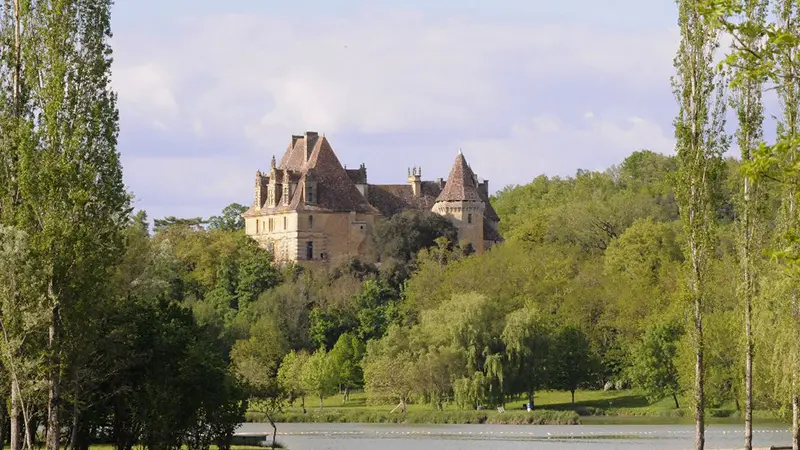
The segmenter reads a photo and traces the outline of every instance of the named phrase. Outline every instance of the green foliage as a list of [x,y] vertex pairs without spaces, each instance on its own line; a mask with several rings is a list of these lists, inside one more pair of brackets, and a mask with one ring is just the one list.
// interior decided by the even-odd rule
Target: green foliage
[[296,352],[292,350],[284,357],[278,370],[277,378],[279,385],[288,396],[290,400],[307,395],[307,391],[302,379],[304,367],[309,358],[309,354],[304,351]]
[[156,233],[165,231],[171,228],[186,228],[196,230],[200,229],[206,222],[201,217],[191,218],[178,218],[174,216],[170,216],[162,219],[154,219],[154,230]]
[[348,393],[350,389],[358,388],[363,386],[363,369],[361,364],[365,351],[365,347],[362,341],[355,336],[349,333],[343,333],[339,338],[329,354],[330,361],[335,371],[335,378],[338,384],[345,392],[344,402],[348,401]]
[[683,333],[683,328],[676,322],[661,322],[653,325],[647,329],[641,341],[634,344],[631,350],[631,364],[628,374],[635,384],[645,391],[650,401],[655,402],[665,397],[672,397],[675,402],[675,408],[680,408],[678,398],[682,392],[676,362],[678,343]]
[[437,214],[427,211],[405,211],[378,222],[373,231],[374,250],[381,260],[393,259],[408,264],[421,249],[434,246],[437,238],[444,237],[451,247],[457,244],[457,231],[451,221]]
[[582,384],[588,382],[592,373],[594,362],[590,353],[589,341],[585,334],[578,328],[571,326],[567,326],[557,331],[553,344],[553,354],[558,356],[553,358],[551,377],[553,387],[570,391],[572,395],[572,401],[574,404],[574,393]]
[[301,381],[304,391],[317,396],[320,400],[320,409],[323,409],[323,401],[324,397],[334,392],[337,386],[338,376],[336,368],[333,364],[334,361],[323,348],[312,353],[303,366],[301,374]]
[[357,315],[358,325],[357,335],[363,342],[383,336],[390,325],[398,322],[400,317],[396,302],[396,293],[384,281],[366,280],[363,284],[361,290],[356,297],[358,311]]
[[227,231],[232,231],[243,230],[245,226],[244,219],[242,215],[248,208],[236,202],[224,207],[220,216],[211,216],[208,220],[208,227],[211,229],[215,229]]

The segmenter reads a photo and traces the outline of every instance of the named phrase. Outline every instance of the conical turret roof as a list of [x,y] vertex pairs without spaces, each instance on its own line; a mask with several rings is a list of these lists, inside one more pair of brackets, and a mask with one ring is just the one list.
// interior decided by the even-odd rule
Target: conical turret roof
[[461,151],[459,151],[444,188],[437,198],[436,202],[447,201],[482,201],[476,182],[475,175],[467,163]]

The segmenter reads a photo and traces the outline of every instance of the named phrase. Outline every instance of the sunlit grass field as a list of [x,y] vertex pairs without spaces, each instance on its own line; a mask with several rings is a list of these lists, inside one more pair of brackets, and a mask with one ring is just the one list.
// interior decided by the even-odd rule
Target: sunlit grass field
[[[642,392],[637,390],[590,390],[576,392],[574,406],[569,391],[543,391],[535,393],[535,414],[523,413],[522,405],[527,402],[527,398],[522,396],[508,400],[503,414],[493,408],[482,411],[463,410],[453,403],[444,403],[442,411],[437,411],[434,405],[419,403],[408,403],[405,417],[398,407],[394,413],[390,413],[397,404],[370,404],[362,391],[351,392],[349,400],[345,403],[341,395],[335,395],[324,398],[321,410],[319,398],[306,397],[305,403],[307,414],[303,414],[300,399],[287,406],[277,417],[277,421],[292,422],[386,422],[441,423],[526,423],[559,424],[590,423],[594,424],[635,423],[690,423],[694,419],[689,398],[679,398],[680,408],[676,409],[672,398],[667,398],[651,404]],[[707,408],[708,421],[712,423],[742,423],[743,419],[735,404],[731,403],[717,408]],[[780,423],[780,418],[768,411],[754,411],[755,420],[762,423]],[[248,421],[262,421],[265,417],[257,413],[248,413]]]

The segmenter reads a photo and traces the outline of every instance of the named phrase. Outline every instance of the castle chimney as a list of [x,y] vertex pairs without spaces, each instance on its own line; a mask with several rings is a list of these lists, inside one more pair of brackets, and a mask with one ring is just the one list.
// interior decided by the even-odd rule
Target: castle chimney
[[254,206],[257,211],[261,209],[264,204],[266,200],[267,193],[266,184],[266,178],[259,169],[256,174],[255,182],[254,197]]
[[301,135],[292,135],[292,147],[293,149],[295,145],[298,140],[303,138],[303,136]]
[[359,176],[355,185],[358,190],[362,195],[366,199],[368,199],[368,194],[367,173],[365,163],[361,163],[359,167]]
[[409,170],[408,182],[412,189],[413,197],[417,197],[421,196],[421,167],[416,167],[416,166]]
[[307,131],[305,134],[305,141],[304,139],[305,151],[304,155],[306,163],[310,158],[310,156],[313,151],[315,145],[318,138],[318,132]]

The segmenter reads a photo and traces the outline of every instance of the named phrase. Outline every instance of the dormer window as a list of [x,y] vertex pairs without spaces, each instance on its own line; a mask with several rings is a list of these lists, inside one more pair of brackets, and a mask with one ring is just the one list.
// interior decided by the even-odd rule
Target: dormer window
[[314,190],[314,189],[313,185],[307,185],[306,188],[306,203],[312,204],[315,203]]
[[308,226],[309,230],[313,229],[313,217],[314,216],[310,215],[308,217]]
[[473,222],[472,218],[472,214],[470,212],[467,217],[468,224],[472,224]]

